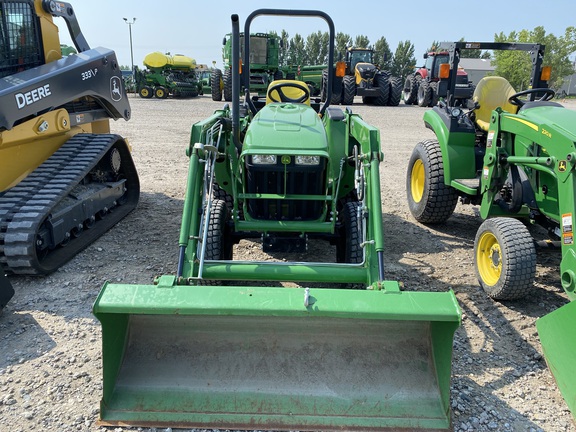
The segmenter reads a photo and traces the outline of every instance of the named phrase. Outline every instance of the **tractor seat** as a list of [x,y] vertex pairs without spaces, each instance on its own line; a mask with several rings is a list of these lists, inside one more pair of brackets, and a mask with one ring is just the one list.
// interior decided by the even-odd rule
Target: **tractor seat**
[[[281,97],[278,91],[274,90],[270,91],[271,87],[280,84],[286,84],[295,83],[298,85],[308,86],[304,82],[295,80],[282,79],[284,80],[275,80],[270,83],[266,95],[266,105],[274,102],[271,97],[271,96],[277,101],[281,101]],[[286,86],[281,89],[284,95],[292,99],[298,99],[304,96],[304,91],[294,87],[290,87]],[[302,103],[310,106],[310,98],[308,93],[308,97],[300,103]]]
[[492,112],[495,108],[500,107],[505,111],[516,114],[519,108],[509,102],[509,98],[517,92],[505,78],[497,76],[489,76],[481,79],[477,85],[473,95],[473,100],[478,107],[475,110],[475,121],[479,128],[488,132]]

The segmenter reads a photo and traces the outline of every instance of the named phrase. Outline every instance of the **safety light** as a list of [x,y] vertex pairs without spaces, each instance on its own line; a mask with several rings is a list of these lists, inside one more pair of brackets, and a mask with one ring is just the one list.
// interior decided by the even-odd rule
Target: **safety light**
[[243,64],[241,57],[239,60],[239,72],[240,76],[242,74],[242,70]]
[[336,64],[336,76],[339,77],[344,77],[346,72],[346,63],[342,61],[338,61]]
[[445,79],[449,78],[450,69],[450,65],[447,63],[445,63],[440,65],[439,76],[440,79]]
[[541,75],[540,77],[541,81],[549,81],[551,76],[551,66],[544,66],[541,71]]

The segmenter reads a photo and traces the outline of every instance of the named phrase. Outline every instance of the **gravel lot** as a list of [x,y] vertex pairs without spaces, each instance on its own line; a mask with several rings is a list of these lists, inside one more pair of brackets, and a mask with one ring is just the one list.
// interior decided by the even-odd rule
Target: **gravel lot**
[[[39,278],[10,276],[17,293],[0,316],[0,431],[122,431],[130,428],[100,428],[96,426],[101,388],[100,326],[91,313],[92,304],[105,280],[129,283],[150,283],[155,275],[175,273],[179,227],[185,187],[188,160],[185,155],[191,125],[224,105],[202,96],[191,100],[145,100],[131,96],[133,116],[131,122],[114,122],[113,131],[129,138],[140,176],[142,193],[139,208],[98,241],[53,275]],[[434,135],[423,127],[422,116],[425,109],[411,106],[387,107],[367,107],[357,103],[351,108],[380,129],[385,159],[381,167],[383,208],[385,226],[387,279],[401,280],[409,290],[455,291],[464,315],[463,324],[456,333],[453,357],[452,405],[454,431],[576,431],[570,414],[545,364],[534,321],[567,302],[559,281],[559,252],[539,251],[535,294],[529,299],[507,303],[495,303],[483,294],[474,276],[473,259],[474,235],[481,222],[473,207],[459,204],[454,214],[445,225],[429,227],[416,223],[408,211],[405,189],[405,173],[409,157],[415,144]],[[238,250],[237,254],[254,254],[250,250]],[[567,108],[576,109],[576,104],[567,103]]]

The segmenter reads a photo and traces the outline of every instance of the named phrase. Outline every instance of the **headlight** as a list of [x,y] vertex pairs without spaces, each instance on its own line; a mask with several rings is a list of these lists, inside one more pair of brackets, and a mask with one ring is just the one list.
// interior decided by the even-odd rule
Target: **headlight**
[[297,165],[319,165],[320,163],[320,156],[295,156],[295,161]]
[[252,163],[255,164],[267,164],[271,165],[272,164],[276,164],[277,160],[277,156],[275,155],[252,155]]

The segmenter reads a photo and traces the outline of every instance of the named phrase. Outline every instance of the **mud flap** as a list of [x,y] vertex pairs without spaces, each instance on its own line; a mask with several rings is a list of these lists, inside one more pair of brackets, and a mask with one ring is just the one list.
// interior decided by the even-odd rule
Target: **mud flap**
[[460,311],[453,293],[363,291],[311,288],[306,306],[305,288],[170,286],[105,284],[94,306],[94,313],[102,325],[104,382],[99,425],[114,425],[239,429],[324,430],[375,431],[401,428],[443,430],[450,427],[449,399],[453,334],[460,322]]
[[576,421],[576,375],[574,372],[574,361],[576,357],[576,300],[540,318],[535,322],[540,339],[545,359],[550,370],[567,405],[570,410],[575,421]]
[[0,310],[4,308],[4,307],[13,296],[14,294],[14,290],[11,284],[8,279],[4,274],[3,270],[0,267]]

